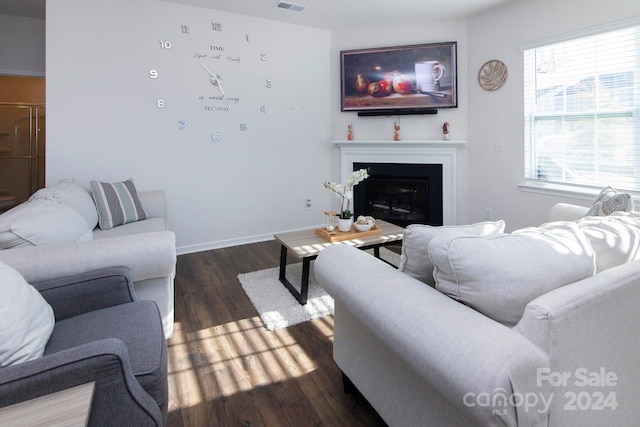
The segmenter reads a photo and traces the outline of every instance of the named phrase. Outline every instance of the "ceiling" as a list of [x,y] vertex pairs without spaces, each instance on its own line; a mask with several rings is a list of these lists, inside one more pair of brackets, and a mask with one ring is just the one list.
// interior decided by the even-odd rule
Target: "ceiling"
[[[277,0],[170,0],[174,2],[257,17],[327,29],[367,25],[382,25],[386,22],[450,20],[466,18],[505,3],[513,2],[518,0],[356,0],[292,0],[287,2],[308,7],[302,12],[296,12],[275,7]],[[45,0],[0,0],[0,14],[45,19]]]
[[482,11],[515,0],[328,0],[284,0],[290,3],[302,5],[308,8],[301,13],[274,7],[278,0],[171,0],[175,2],[204,7],[252,16],[321,28],[347,28],[351,26],[382,24],[386,22],[393,22],[425,20],[429,21],[465,18]]

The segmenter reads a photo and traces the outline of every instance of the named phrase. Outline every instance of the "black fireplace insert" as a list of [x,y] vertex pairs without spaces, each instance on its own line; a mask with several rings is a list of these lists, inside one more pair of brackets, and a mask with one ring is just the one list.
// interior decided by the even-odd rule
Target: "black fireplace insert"
[[356,217],[360,215],[369,215],[397,225],[405,227],[411,224],[443,225],[443,207],[442,164],[375,163],[353,163],[354,170],[365,168],[369,170],[369,178],[354,187],[354,213]]

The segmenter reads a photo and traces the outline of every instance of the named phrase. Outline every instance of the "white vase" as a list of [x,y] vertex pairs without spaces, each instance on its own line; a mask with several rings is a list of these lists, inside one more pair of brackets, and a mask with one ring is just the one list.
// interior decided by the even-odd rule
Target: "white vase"
[[339,219],[338,222],[338,229],[343,232],[347,232],[351,231],[352,226],[353,222],[353,217],[352,217],[348,219]]

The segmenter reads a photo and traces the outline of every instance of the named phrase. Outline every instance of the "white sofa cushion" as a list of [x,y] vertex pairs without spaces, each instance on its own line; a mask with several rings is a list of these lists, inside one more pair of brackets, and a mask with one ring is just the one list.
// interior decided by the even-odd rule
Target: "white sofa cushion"
[[601,216],[585,217],[575,222],[585,234],[590,242],[595,254],[597,273],[612,268],[630,261],[640,259],[640,217],[630,213],[620,212],[615,212],[609,216]]
[[527,303],[546,292],[593,275],[595,271],[595,256],[588,239],[575,223],[567,222],[547,223],[539,228],[527,228],[508,234],[480,237],[472,236],[442,237],[432,240],[429,245],[429,251],[434,267],[434,276],[436,280],[436,289],[473,308],[491,318],[508,326],[513,326],[520,320]]
[[34,199],[19,205],[0,216],[0,249],[6,249],[23,246],[39,246],[52,244],[92,240],[93,236],[86,222],[75,209],[52,200],[42,199]]
[[98,215],[94,201],[89,191],[85,188],[75,183],[73,179],[65,179],[60,181],[52,186],[46,187],[39,190],[30,197],[30,200],[37,199],[44,199],[53,200],[59,203],[73,208],[84,218],[88,226],[92,231],[96,226],[98,222]]
[[435,281],[433,275],[434,268],[429,256],[428,246],[430,241],[435,238],[444,235],[452,237],[456,236],[467,235],[483,236],[496,234],[504,232],[505,226],[505,222],[501,220],[493,222],[482,222],[470,225],[450,226],[410,225],[405,229],[403,236],[401,258],[399,270],[419,280],[432,286],[435,286]]
[[108,230],[103,230],[98,228],[93,231],[93,236],[94,240],[104,239],[113,237],[134,235],[144,233],[148,233],[160,231],[167,231],[168,229],[166,222],[164,218],[156,217],[158,218],[148,218],[143,221],[139,221],[122,225]]
[[29,285],[19,273],[5,264],[0,262],[0,292],[2,296],[0,300],[0,366],[6,366],[31,360],[42,356],[46,345],[53,330],[55,320],[53,310],[36,289]]

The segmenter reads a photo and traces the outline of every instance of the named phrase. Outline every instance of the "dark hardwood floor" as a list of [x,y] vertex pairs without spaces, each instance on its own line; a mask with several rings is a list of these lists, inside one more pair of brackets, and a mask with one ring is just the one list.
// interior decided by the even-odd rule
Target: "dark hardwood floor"
[[272,332],[267,331],[237,279],[237,274],[278,266],[280,247],[275,241],[257,243],[179,256],[175,284],[175,331],[168,343],[169,371],[169,427],[190,426],[385,426],[383,422],[365,400],[356,395],[345,395],[341,375],[332,358],[333,334],[333,315]]

